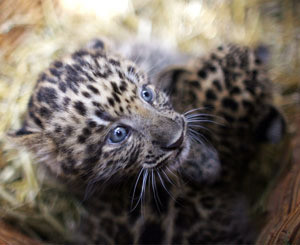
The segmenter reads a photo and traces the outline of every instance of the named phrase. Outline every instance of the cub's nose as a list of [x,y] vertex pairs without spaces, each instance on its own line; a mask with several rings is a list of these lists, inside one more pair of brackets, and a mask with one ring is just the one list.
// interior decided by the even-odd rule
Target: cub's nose
[[185,124],[185,123],[184,119],[179,117],[174,120],[170,118],[164,117],[160,116],[162,117],[156,117],[154,122],[153,120],[148,127],[148,128],[152,142],[152,144],[156,145],[156,146],[165,151],[169,151],[174,150],[181,146],[184,140]]
[[169,151],[174,150],[178,148],[182,145],[184,138],[184,132],[183,130],[179,138],[174,141],[176,142],[173,142],[166,146],[165,146],[160,147],[164,150],[168,150]]

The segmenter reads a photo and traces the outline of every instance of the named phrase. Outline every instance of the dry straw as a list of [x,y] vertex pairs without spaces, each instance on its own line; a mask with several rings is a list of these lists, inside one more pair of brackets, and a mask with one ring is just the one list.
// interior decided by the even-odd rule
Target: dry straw
[[[263,44],[268,45],[272,54],[269,65],[271,77],[279,89],[284,92],[284,97],[276,96],[277,103],[281,105],[292,121],[299,104],[300,54],[300,5],[297,0],[213,0],[191,1],[169,0],[100,0],[96,1],[62,0],[27,1],[17,0],[0,1],[0,147],[0,217],[17,226],[31,236],[50,241],[52,239],[64,241],[68,240],[67,228],[72,227],[78,221],[80,212],[84,212],[79,202],[71,196],[66,195],[62,187],[48,180],[42,170],[38,170],[37,165],[30,154],[13,146],[6,137],[7,132],[19,128],[33,87],[39,73],[54,59],[79,47],[91,38],[103,36],[118,40],[123,40],[133,37],[148,39],[154,38],[174,46],[182,51],[197,54],[205,53],[208,49],[221,43],[235,42],[252,46]],[[262,173],[268,175],[264,171],[269,171],[267,166]]]

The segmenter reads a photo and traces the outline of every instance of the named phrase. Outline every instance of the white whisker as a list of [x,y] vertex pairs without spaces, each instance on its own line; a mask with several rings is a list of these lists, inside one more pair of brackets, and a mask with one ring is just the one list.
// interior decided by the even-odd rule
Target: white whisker
[[190,123],[208,123],[217,124],[215,125],[223,126],[223,124],[219,123],[218,122],[206,119],[187,119],[187,122]]
[[143,176],[142,190],[140,194],[141,202],[141,210],[144,217],[145,209],[144,211],[145,205],[145,196],[147,183],[148,177],[148,173],[149,175],[148,169],[145,169],[145,172]]
[[154,199],[159,212],[160,212],[160,205],[162,205],[157,192],[156,185],[155,173],[153,173],[153,168],[151,171],[151,175],[152,187]]
[[177,185],[168,177],[168,176],[163,169],[161,169],[162,173],[166,176],[166,178],[170,184],[171,184],[175,186]]
[[132,198],[131,203],[131,211],[135,210],[133,209],[132,208],[135,196],[137,186],[141,175],[144,171],[144,169],[142,168],[139,173],[135,184]]
[[176,201],[172,194],[170,193],[165,185],[165,184],[159,172],[157,170],[157,173],[161,182],[161,183],[163,187],[169,195],[174,201]]
[[188,128],[188,131],[189,135],[194,142],[199,143],[204,146],[208,146],[213,149],[214,149],[214,148],[204,135],[203,135],[197,131],[192,129],[193,128]]
[[175,178],[179,178],[178,177],[167,165],[166,168]]
[[202,107],[198,108],[192,109],[184,113],[183,115],[187,115],[191,113],[192,112],[206,109]]
[[221,121],[224,121],[224,118],[220,116],[216,115],[203,113],[200,113],[198,114],[184,115],[186,119],[194,119],[198,118],[199,119],[206,119],[213,118],[217,119]]
[[213,134],[213,132],[209,129],[203,126],[199,125],[190,125],[189,123],[188,127],[191,129],[196,128],[200,128],[204,130],[209,132],[209,133]]
[[199,143],[202,145],[205,145],[203,141],[202,140],[197,137],[199,137],[203,139],[203,136],[201,134],[190,128],[188,130],[189,135],[194,142]]

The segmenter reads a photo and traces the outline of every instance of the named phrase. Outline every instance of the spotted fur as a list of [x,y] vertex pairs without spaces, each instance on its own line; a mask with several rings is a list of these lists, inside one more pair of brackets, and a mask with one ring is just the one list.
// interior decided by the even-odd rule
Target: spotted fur
[[[84,205],[88,212],[82,218],[80,226],[76,228],[76,242],[82,243],[129,244],[160,243],[164,244],[179,243],[237,243],[253,241],[255,234],[248,219],[246,200],[224,180],[226,175],[225,170],[236,173],[236,166],[246,165],[257,147],[258,138],[270,140],[273,119],[281,122],[277,128],[283,128],[282,117],[272,104],[270,83],[253,51],[242,48],[225,47],[205,58],[196,59],[189,65],[183,65],[157,72],[149,78],[139,67],[146,59],[137,60],[138,65],[106,48],[103,42],[98,40],[60,61],[55,61],[39,78],[28,106],[28,112],[23,126],[13,137],[34,152],[36,156],[67,184],[76,195],[85,200]],[[119,125],[129,131],[127,136],[121,143],[111,143],[110,138],[112,131]],[[140,93],[145,87],[153,91],[153,99],[145,101]],[[205,114],[187,110],[202,107],[210,109]],[[207,138],[211,145],[204,143],[202,136]],[[170,91],[170,96],[166,96],[166,91]],[[218,117],[226,118],[219,122]],[[212,134],[205,132],[212,129]]]
[[170,98],[176,111],[183,112],[189,109],[200,108],[199,113],[204,115],[199,117],[199,121],[202,121],[202,128],[198,126],[197,131],[215,147],[222,163],[222,178],[227,181],[233,182],[242,179],[247,172],[248,164],[259,149],[260,143],[265,142],[277,143],[282,137],[285,131],[285,121],[281,113],[273,104],[273,87],[265,67],[265,56],[266,48],[260,47],[254,50],[247,47],[243,47],[235,45],[227,45],[219,47],[206,56],[194,59],[185,67],[175,67],[163,72],[157,80],[158,85],[161,89],[170,90]]
[[[45,163],[58,175],[68,175],[73,178],[77,176],[93,181],[97,179],[108,179],[119,174],[124,176],[136,174],[141,167],[150,167],[162,164],[167,159],[175,164],[179,152],[185,152],[189,147],[189,143],[182,144],[178,150],[172,151],[168,150],[168,146],[173,144],[179,136],[186,134],[186,123],[184,117],[174,112],[165,94],[156,90],[150,83],[145,74],[136,67],[134,63],[107,52],[103,49],[82,49],[60,61],[54,62],[49,69],[40,75],[29,104],[29,112],[23,128],[20,133],[26,132],[25,138],[38,155],[48,154],[49,158]],[[111,129],[119,125],[126,125],[130,130],[130,134],[125,142],[121,144],[110,144],[107,140]],[[155,94],[155,101],[148,103],[142,100],[140,94],[142,87],[150,87]],[[170,127],[175,133],[168,133]],[[41,145],[41,141],[48,143]]]

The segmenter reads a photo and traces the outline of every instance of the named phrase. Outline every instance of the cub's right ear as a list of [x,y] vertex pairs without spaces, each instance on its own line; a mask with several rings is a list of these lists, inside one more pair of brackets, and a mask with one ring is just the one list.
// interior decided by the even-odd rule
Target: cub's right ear
[[43,141],[44,141],[42,136],[41,133],[28,131],[26,128],[22,128],[15,132],[9,133],[8,132],[8,137],[11,141],[11,142],[21,146],[25,146],[26,148],[30,150],[34,150],[37,147],[43,143]]
[[158,89],[163,91],[167,93],[171,93],[174,92],[174,89],[176,86],[177,81],[187,74],[190,74],[186,67],[178,66],[173,66],[175,67],[168,68],[159,73],[155,79],[154,78],[154,83]]

